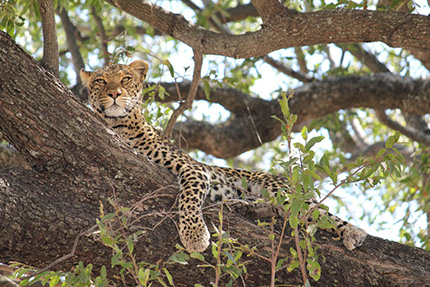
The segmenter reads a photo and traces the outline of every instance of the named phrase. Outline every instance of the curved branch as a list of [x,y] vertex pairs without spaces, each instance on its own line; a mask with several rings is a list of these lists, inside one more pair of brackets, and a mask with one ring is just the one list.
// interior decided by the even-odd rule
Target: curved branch
[[427,146],[430,145],[430,135],[423,132],[419,130],[414,129],[407,126],[403,126],[397,122],[390,119],[386,114],[384,110],[380,109],[374,111],[379,121],[390,128],[398,131],[413,140],[423,144]]
[[334,10],[324,10],[308,13],[291,13],[288,9],[284,9],[272,16],[268,25],[264,25],[259,31],[238,35],[220,34],[206,30],[189,22],[181,15],[175,14],[147,1],[131,0],[106,0],[112,5],[148,23],[155,28],[192,47],[201,49],[203,54],[209,54],[222,55],[237,58],[245,58],[265,55],[272,51],[283,48],[319,44],[354,42],[370,42],[381,41],[392,47],[414,48],[424,50],[430,46],[430,27],[426,16],[390,11],[346,10],[342,9]]
[[[309,83],[297,88],[294,92],[294,96],[290,101],[291,112],[298,115],[297,127],[308,121],[342,109],[359,108],[388,109],[401,109],[402,111],[421,115],[428,113],[430,109],[430,81],[397,76],[389,73],[382,73],[371,76],[350,76]],[[182,142],[181,146],[186,146],[190,149],[200,149],[219,158],[230,158],[261,145],[256,133],[259,134],[263,143],[271,141],[277,138],[281,132],[279,124],[270,117],[273,115],[282,116],[277,100],[269,101],[253,97],[231,88],[218,88],[211,91],[210,101],[222,105],[234,115],[224,123],[217,124],[189,121],[176,125],[174,131],[174,138],[179,141],[179,133],[187,142]],[[170,95],[163,100],[156,98],[157,101],[169,102],[178,100],[175,84],[162,84]],[[178,84],[180,92],[185,94],[189,89],[191,83],[184,82]],[[203,90],[199,88],[196,96],[196,100],[207,100]],[[254,126],[249,116],[248,107],[253,118]]]

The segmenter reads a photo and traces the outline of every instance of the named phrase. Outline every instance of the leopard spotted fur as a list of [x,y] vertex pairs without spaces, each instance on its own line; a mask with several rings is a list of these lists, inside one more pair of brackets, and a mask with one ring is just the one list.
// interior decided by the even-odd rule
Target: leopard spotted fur
[[[128,145],[157,164],[165,167],[177,176],[180,188],[179,205],[179,230],[180,240],[188,251],[204,251],[209,245],[210,234],[203,218],[202,207],[206,197],[214,201],[218,201],[241,197],[244,190],[242,182],[244,178],[248,183],[246,192],[254,195],[261,196],[261,189],[265,188],[271,196],[281,189],[288,190],[286,179],[282,177],[260,172],[251,172],[244,170],[211,166],[198,162],[177,148],[159,132],[147,123],[143,117],[141,108],[143,83],[148,70],[148,63],[138,60],[128,65],[112,65],[94,72],[81,71],[80,75],[83,82],[88,87],[90,103],[94,110],[106,123],[112,129],[121,136]],[[365,231],[335,216],[330,215],[335,223],[334,233],[341,237],[346,248],[351,250],[361,245],[367,235]],[[315,200],[310,200],[308,203],[311,209],[317,204]],[[325,210],[321,209],[321,213],[325,213]]]

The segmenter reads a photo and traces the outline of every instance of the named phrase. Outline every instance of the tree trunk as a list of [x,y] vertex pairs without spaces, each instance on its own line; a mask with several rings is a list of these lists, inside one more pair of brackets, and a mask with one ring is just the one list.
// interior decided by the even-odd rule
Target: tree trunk
[[[177,219],[174,213],[169,212],[176,202],[177,187],[171,174],[132,152],[86,107],[55,77],[40,66],[16,45],[10,37],[0,31],[0,131],[30,164],[32,169],[0,168],[0,262],[7,263],[15,261],[41,268],[70,252],[77,235],[93,226],[100,215],[100,201],[107,212],[113,209],[106,200],[111,197],[119,206],[130,207],[137,203],[137,208],[128,216],[137,220],[130,229],[142,229],[144,233],[135,245],[136,260],[154,263],[165,260],[176,251],[175,246],[179,241],[175,224]],[[317,232],[317,241],[321,255],[322,276],[318,282],[311,282],[315,286],[430,286],[430,253],[420,249],[370,236],[361,248],[351,251],[346,250],[339,241],[334,241],[326,232]],[[270,258],[271,246],[266,229],[257,226],[254,220],[248,219],[234,212],[224,212],[223,229],[242,243],[257,247],[260,254]],[[96,271],[103,265],[110,267],[111,250],[93,236],[80,236],[75,256],[54,266],[53,269],[68,270],[79,261],[93,264]],[[176,264],[167,266],[177,286],[189,286],[198,283],[208,286],[215,276],[213,270],[199,267],[200,262],[192,258],[187,266]],[[256,256],[246,257],[248,271],[244,276],[247,286],[267,285],[270,281],[270,264]],[[284,269],[277,272],[278,284],[302,284],[300,272],[296,270],[290,273]],[[207,226],[218,225],[218,206],[204,210]],[[293,243],[287,231],[280,253],[280,257],[288,257]],[[208,262],[216,264],[208,249],[203,254]],[[235,284],[242,285],[238,279]]]

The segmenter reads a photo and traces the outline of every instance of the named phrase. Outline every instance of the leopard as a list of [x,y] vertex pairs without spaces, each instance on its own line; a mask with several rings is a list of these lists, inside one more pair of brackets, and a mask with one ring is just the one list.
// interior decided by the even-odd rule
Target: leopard
[[[271,197],[275,197],[277,192],[288,193],[288,181],[286,177],[258,171],[254,172],[243,169],[238,169],[205,164],[197,161],[180,149],[158,129],[150,125],[145,119],[142,106],[145,81],[149,67],[148,63],[142,60],[136,60],[128,64],[116,64],[107,66],[96,71],[86,71],[81,68],[80,75],[83,85],[88,88],[88,96],[90,105],[97,115],[132,148],[139,154],[172,172],[177,178],[179,187],[178,204],[179,223],[178,228],[179,238],[185,248],[190,252],[201,252],[207,249],[210,243],[210,234],[204,219],[202,210],[204,202],[208,199],[213,202],[219,202],[244,198],[244,194],[262,198],[263,191]],[[362,245],[367,235],[366,231],[329,213],[333,227],[327,229],[343,241],[343,245],[350,251]],[[320,206],[315,198],[306,201],[310,209],[319,208],[320,216],[328,211]]]

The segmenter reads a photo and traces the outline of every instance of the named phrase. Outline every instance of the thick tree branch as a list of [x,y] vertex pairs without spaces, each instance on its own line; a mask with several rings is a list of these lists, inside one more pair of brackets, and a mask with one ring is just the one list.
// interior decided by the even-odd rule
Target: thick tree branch
[[[299,116],[296,126],[299,126],[306,121],[317,118],[342,109],[359,108],[388,109],[399,109],[403,111],[422,115],[427,113],[430,109],[430,81],[397,76],[389,73],[383,73],[371,76],[351,76],[310,83],[296,89],[290,103],[291,111]],[[282,116],[277,100],[271,101],[255,98],[230,88],[218,88],[211,91],[210,102],[219,103],[234,114],[227,122],[217,125],[189,120],[176,126],[174,132],[174,138],[179,141],[179,134],[187,140],[180,145],[192,149],[200,149],[221,158],[230,158],[261,145],[256,133],[260,134],[262,142],[268,142],[277,138],[281,132],[279,124],[270,117],[273,115]],[[164,102],[179,100],[175,84],[163,84],[170,97],[165,97]],[[191,84],[184,82],[178,85],[180,92],[186,95]],[[207,100],[202,88],[198,88],[196,100]],[[253,117],[254,125],[249,117],[248,107]]]
[[[340,9],[336,10],[325,10],[309,13],[292,13],[287,9],[282,13],[278,13],[271,18],[269,26],[263,26],[260,30],[240,35],[234,35],[220,34],[208,31],[189,22],[182,16],[169,12],[150,2],[135,0],[107,0],[110,4],[148,23],[155,28],[194,48],[200,48],[203,54],[211,54],[222,55],[237,58],[245,58],[265,55],[272,51],[289,47],[319,44],[357,42],[370,42],[381,41],[392,47],[400,47],[425,50],[430,46],[430,28],[426,16],[389,11],[347,10]],[[262,5],[269,2],[263,1],[254,1]]]
[[58,76],[59,72],[59,53],[55,20],[55,15],[52,0],[38,0],[39,3],[41,18],[43,34],[43,52],[42,65],[48,70],[55,75]]
[[[12,144],[35,170],[52,174],[60,174],[72,181],[80,181],[84,185],[83,178],[91,174],[90,182],[105,172],[99,165],[110,166],[115,170],[114,166],[122,162],[136,163],[142,161],[137,157],[124,157],[123,152],[131,149],[126,146],[93,114],[89,113],[89,109],[76,99],[58,79],[39,66],[20,49],[16,48],[15,44],[8,35],[0,30],[0,64],[2,68],[0,72],[0,124],[0,131],[8,142]],[[91,145],[87,140],[88,134],[84,127],[98,127],[99,135],[94,135]],[[65,154],[63,150],[65,146],[69,147],[73,152]],[[17,86],[17,82],[25,88]],[[110,174],[114,178],[116,174]],[[55,114],[51,111],[55,109]],[[38,125],[33,124],[38,121]],[[113,145],[117,149],[112,149]]]

